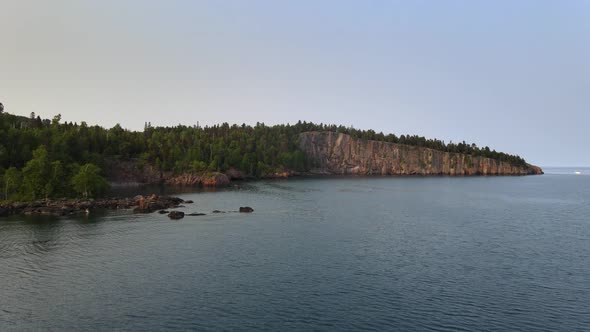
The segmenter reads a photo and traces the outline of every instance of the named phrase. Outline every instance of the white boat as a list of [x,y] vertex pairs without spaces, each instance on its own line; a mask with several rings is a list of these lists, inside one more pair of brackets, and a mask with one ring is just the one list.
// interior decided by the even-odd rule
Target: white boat
[[573,172],[577,175],[581,175],[582,173],[579,171],[578,171]]

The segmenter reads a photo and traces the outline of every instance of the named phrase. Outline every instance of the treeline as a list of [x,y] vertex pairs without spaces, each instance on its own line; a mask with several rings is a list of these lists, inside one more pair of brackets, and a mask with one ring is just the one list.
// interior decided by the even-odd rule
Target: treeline
[[496,151],[491,149],[487,146],[480,148],[475,143],[469,144],[464,141],[457,143],[450,142],[446,144],[444,141],[436,139],[428,139],[422,136],[414,135],[405,135],[397,136],[393,134],[384,135],[382,132],[378,133],[372,130],[360,130],[349,127],[330,125],[321,125],[309,124],[306,126],[312,130],[325,130],[348,134],[352,137],[359,139],[381,141],[409,145],[428,148],[447,152],[467,154],[479,157],[484,157],[507,162],[519,166],[526,166],[527,164],[523,158],[517,155],[512,155]]
[[75,144],[76,138],[72,131],[68,131],[65,124],[60,124],[61,116],[57,116],[52,120],[42,120],[33,114],[28,118],[0,112],[0,199],[29,201],[46,198],[83,197],[93,197],[102,195],[108,188],[108,183],[101,169],[97,164],[103,164],[99,155],[83,153],[66,147]]
[[[135,159],[142,163],[153,165],[163,172],[223,172],[235,168],[251,176],[257,177],[283,170],[305,171],[308,166],[303,152],[298,149],[297,140],[300,133],[308,131],[330,131],[348,134],[356,138],[374,140],[413,145],[451,152],[463,153],[506,161],[518,165],[526,165],[525,161],[521,158],[463,142],[456,144],[415,136],[377,133],[372,130],[359,130],[349,127],[301,122],[291,125],[268,126],[259,122],[255,126],[223,124],[203,127],[198,126],[152,127],[150,123],[146,123],[143,131],[124,130],[119,124],[109,129],[83,123],[62,122],[60,114],[50,120],[41,118],[33,113],[28,118],[5,113],[0,113],[0,173],[4,199],[18,196],[29,199],[78,195],[95,195],[105,188],[104,174],[99,170],[106,168],[105,161]],[[75,177],[81,172],[86,172],[86,191],[82,180],[83,176]]]

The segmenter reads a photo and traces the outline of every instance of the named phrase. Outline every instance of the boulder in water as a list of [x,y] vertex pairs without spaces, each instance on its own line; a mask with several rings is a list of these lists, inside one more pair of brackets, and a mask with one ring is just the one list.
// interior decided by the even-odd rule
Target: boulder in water
[[178,211],[171,211],[168,215],[169,218],[175,220],[181,219],[184,218],[185,215],[184,212]]

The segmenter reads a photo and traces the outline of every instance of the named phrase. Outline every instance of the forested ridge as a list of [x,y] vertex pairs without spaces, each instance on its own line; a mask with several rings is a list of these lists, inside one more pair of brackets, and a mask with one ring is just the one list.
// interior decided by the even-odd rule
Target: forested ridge
[[400,135],[377,133],[372,130],[360,130],[349,127],[301,122],[294,124],[268,126],[260,122],[253,126],[224,124],[204,127],[180,125],[173,127],[155,127],[146,122],[143,131],[129,131],[117,125],[109,129],[85,123],[62,122],[61,116],[57,115],[51,119],[42,119],[33,113],[26,117],[0,112],[0,181],[2,192],[0,199],[27,200],[56,197],[97,196],[107,188],[107,176],[104,172],[106,161],[133,159],[139,163],[152,165],[162,172],[187,173],[225,172],[232,168],[254,177],[259,177],[287,170],[302,172],[308,168],[305,155],[297,146],[299,134],[310,131],[329,131],[348,134],[355,138],[403,144],[486,157],[524,166],[526,162],[520,157],[466,143],[448,143],[415,135]]

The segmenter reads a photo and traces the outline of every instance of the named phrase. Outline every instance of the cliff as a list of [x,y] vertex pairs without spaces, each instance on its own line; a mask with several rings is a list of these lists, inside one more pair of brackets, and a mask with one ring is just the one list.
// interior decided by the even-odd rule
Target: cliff
[[[532,165],[520,166],[489,158],[472,156],[467,154],[453,153],[415,146],[377,141],[355,139],[348,135],[331,132],[305,132],[299,135],[299,147],[305,154],[311,169],[310,173],[328,175],[515,175],[544,174],[540,168]],[[217,187],[229,185],[230,180],[243,179],[249,177],[235,168],[230,169],[226,173],[210,172],[201,174],[187,173],[160,172],[154,166],[136,159],[124,161],[116,160],[107,161],[106,171],[109,181],[116,183],[164,184],[168,185]],[[260,178],[276,178],[296,176],[300,173],[284,169],[274,173],[266,174]]]
[[355,139],[348,135],[329,132],[306,132],[299,135],[299,147],[306,154],[308,161],[312,166],[312,173],[320,174],[345,175],[518,175],[543,174],[541,168],[532,165],[520,166],[493,159],[456,153],[452,153],[420,147],[393,143]]

